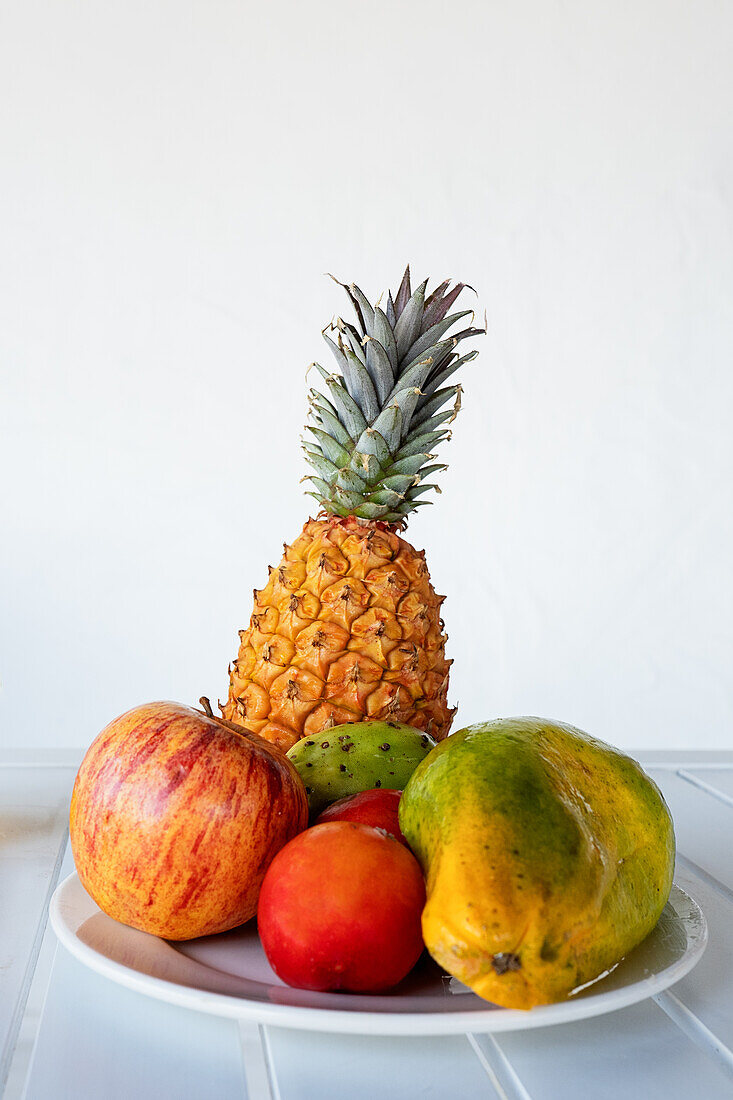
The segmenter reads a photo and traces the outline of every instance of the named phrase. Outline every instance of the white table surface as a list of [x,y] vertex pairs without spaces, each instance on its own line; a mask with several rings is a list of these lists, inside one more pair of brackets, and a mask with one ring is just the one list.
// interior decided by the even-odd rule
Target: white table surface
[[733,1100],[733,752],[640,753],[636,755],[662,788],[674,816],[678,842],[677,881],[700,901],[709,923],[710,941],[701,963],[672,989],[636,1006],[575,1024],[509,1034],[420,1039],[335,1036],[245,1024],[174,1007],[122,988],[89,970],[58,946],[47,921],[47,903],[58,881],[73,869],[66,828],[68,801],[78,759],[73,753],[27,754],[17,751],[0,754],[0,1092],[8,1100],[204,1100],[321,1100],[443,1098],[534,1100],[615,1098]]

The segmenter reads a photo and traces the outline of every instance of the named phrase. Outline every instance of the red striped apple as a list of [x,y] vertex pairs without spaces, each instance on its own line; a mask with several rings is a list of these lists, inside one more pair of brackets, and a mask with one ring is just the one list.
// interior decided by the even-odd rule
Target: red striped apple
[[134,708],[108,725],[91,745],[78,772],[71,800],[70,829],[72,849],[81,883],[101,909],[116,920],[167,939],[180,940],[221,932],[243,923],[255,915],[261,883],[273,856],[309,822],[305,788],[295,768],[279,749],[250,732],[212,716],[175,703],[157,702]]

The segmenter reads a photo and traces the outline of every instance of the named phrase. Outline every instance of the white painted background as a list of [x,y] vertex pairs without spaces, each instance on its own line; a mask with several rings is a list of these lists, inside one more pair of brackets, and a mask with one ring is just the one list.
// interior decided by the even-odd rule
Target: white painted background
[[321,350],[319,330],[344,303],[324,271],[357,281],[372,297],[397,280],[407,258],[417,276],[457,276],[476,286],[491,329],[469,369],[440,499],[411,523],[410,538],[424,547],[445,607],[461,723],[521,712],[563,718],[625,747],[730,747],[733,742],[733,587],[730,579],[733,363],[733,6],[723,0],[583,0],[300,2],[2,0],[0,13],[1,735],[7,745],[83,746],[121,710],[149,699],[225,695],[227,665],[251,610],[251,591],[307,516],[298,438],[305,411],[305,367]]

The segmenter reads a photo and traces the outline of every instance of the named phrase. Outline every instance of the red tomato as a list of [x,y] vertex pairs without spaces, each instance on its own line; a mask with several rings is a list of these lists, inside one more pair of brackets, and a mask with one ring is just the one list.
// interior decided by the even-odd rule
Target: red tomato
[[356,992],[375,992],[392,988],[408,974],[422,953],[421,915],[425,900],[425,886],[420,866],[407,848],[386,832],[357,822],[333,821],[311,827],[281,849],[268,868],[260,894],[258,912],[258,930],[268,960],[279,977],[291,986],[316,990],[346,990]]
[[397,790],[375,788],[344,797],[328,806],[317,818],[315,824],[319,824],[327,821],[342,820],[359,822],[384,829],[406,845],[407,843],[399,827],[398,812],[401,791]]

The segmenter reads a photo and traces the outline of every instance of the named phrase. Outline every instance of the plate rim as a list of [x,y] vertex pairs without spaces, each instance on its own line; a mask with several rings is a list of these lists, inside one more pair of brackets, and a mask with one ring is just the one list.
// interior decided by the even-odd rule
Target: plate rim
[[657,974],[650,975],[630,985],[577,999],[539,1006],[528,1011],[498,1007],[443,1013],[375,1012],[271,1003],[201,989],[144,973],[108,957],[80,939],[65,917],[62,907],[77,884],[96,911],[102,911],[84,889],[77,872],[73,871],[55,889],[49,907],[50,923],[60,943],[84,965],[119,985],[161,1001],[215,1016],[308,1031],[389,1036],[423,1036],[518,1031],[575,1022],[616,1011],[654,996],[681,980],[700,960],[708,942],[707,922],[701,905],[685,890],[673,882],[670,895],[674,892],[691,905],[700,920],[697,936],[681,958]]

